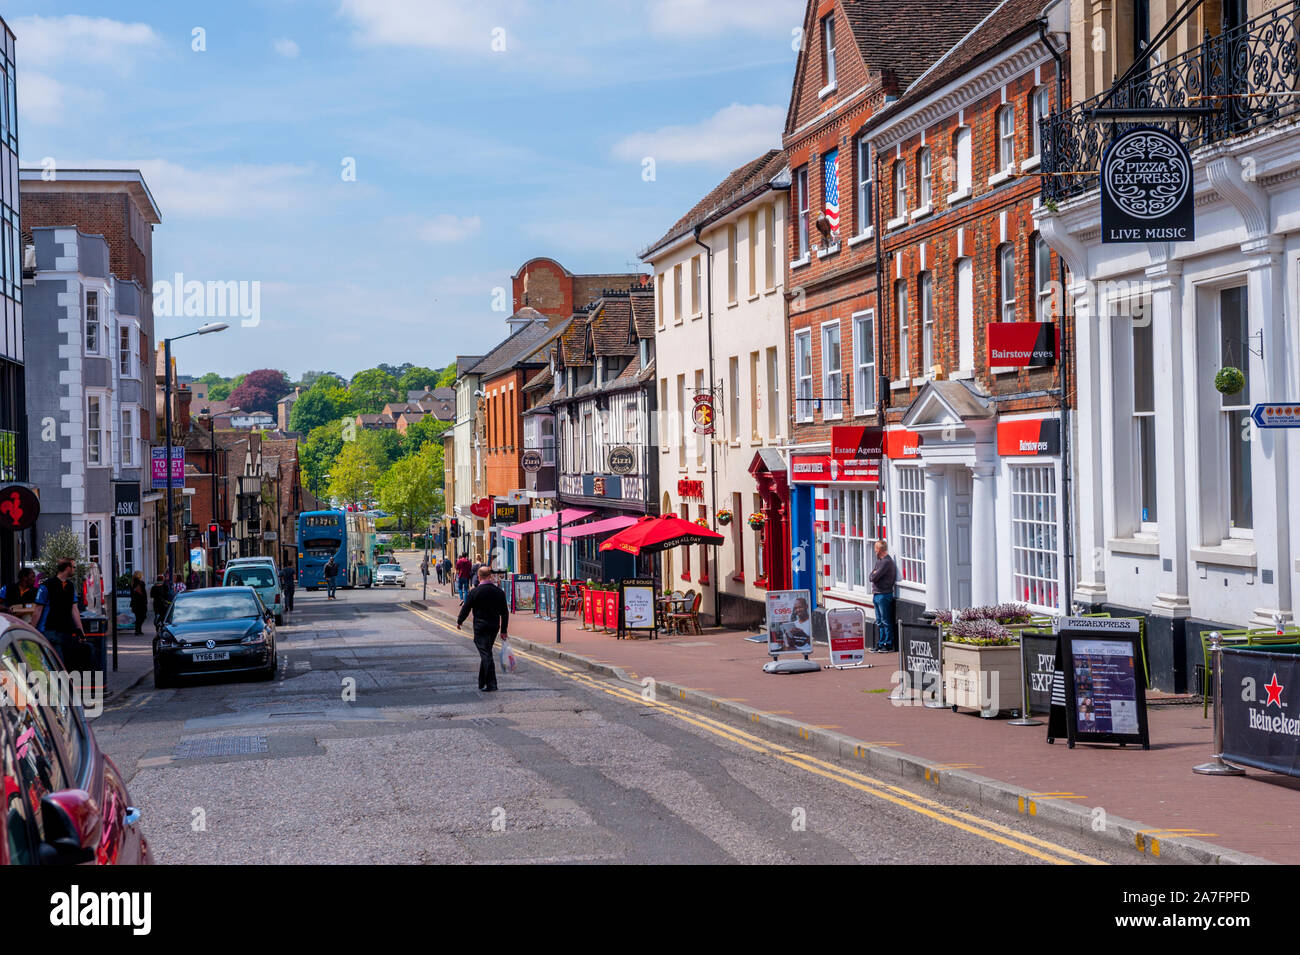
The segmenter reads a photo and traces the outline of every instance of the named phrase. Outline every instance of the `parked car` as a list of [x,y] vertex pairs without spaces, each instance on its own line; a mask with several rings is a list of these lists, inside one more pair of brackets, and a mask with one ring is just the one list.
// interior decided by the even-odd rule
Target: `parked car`
[[276,566],[268,557],[254,559],[235,559],[227,564],[223,577],[222,586],[250,586],[255,588],[266,606],[272,610],[277,625],[283,625],[284,599]]
[[253,673],[268,681],[276,676],[278,664],[274,616],[262,599],[257,588],[249,586],[223,586],[182,593],[171,604],[153,644],[154,674],[155,687],[162,688],[174,685],[179,678],[221,673]]
[[100,750],[79,702],[52,693],[42,701],[26,688],[61,685],[49,681],[63,669],[57,654],[40,633],[9,615],[0,615],[0,778],[0,864],[152,864],[151,852],[141,827],[141,812],[133,805],[124,782],[113,762]]
[[383,563],[378,566],[375,580],[377,585],[399,585],[404,588],[406,584],[406,573],[400,565],[395,563]]

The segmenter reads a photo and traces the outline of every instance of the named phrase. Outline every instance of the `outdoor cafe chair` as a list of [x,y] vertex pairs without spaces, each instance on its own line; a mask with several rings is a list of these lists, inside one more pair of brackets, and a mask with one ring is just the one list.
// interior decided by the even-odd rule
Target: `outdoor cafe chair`
[[685,632],[685,627],[689,626],[694,633],[702,634],[699,618],[699,610],[702,599],[702,593],[696,594],[692,591],[687,591],[691,598],[687,609],[671,613],[669,617],[678,633]]

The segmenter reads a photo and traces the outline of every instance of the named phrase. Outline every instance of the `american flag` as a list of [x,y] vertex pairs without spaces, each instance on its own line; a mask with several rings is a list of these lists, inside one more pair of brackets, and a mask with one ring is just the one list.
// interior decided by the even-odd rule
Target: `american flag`
[[834,150],[824,156],[824,171],[823,180],[824,186],[825,206],[824,213],[832,230],[837,230],[839,225],[839,207],[837,166],[838,150]]

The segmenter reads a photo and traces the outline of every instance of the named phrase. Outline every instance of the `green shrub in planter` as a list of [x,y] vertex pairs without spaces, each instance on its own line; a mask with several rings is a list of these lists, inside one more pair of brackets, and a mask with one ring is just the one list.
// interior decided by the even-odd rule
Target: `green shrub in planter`
[[1234,395],[1239,393],[1245,385],[1245,375],[1238,367],[1227,366],[1220,369],[1215,376],[1214,384],[1217,391],[1225,395]]

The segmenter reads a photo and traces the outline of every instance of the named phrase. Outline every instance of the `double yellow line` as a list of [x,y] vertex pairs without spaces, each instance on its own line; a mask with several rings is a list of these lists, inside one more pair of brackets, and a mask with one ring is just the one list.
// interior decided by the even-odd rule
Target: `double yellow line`
[[[1105,865],[1104,861],[970,813],[965,812],[862,773],[847,769],[805,753],[782,748],[767,740],[710,717],[688,710],[681,706],[645,696],[635,689],[600,679],[577,669],[516,649],[516,655],[544,667],[589,689],[605,693],[621,701],[655,708],[684,722],[759,755],[769,757],[813,775],[832,781],[956,829],[979,837],[1047,863],[1062,865],[1080,864]],[[436,617],[411,607],[406,608],[436,626],[455,634],[461,633]]]

